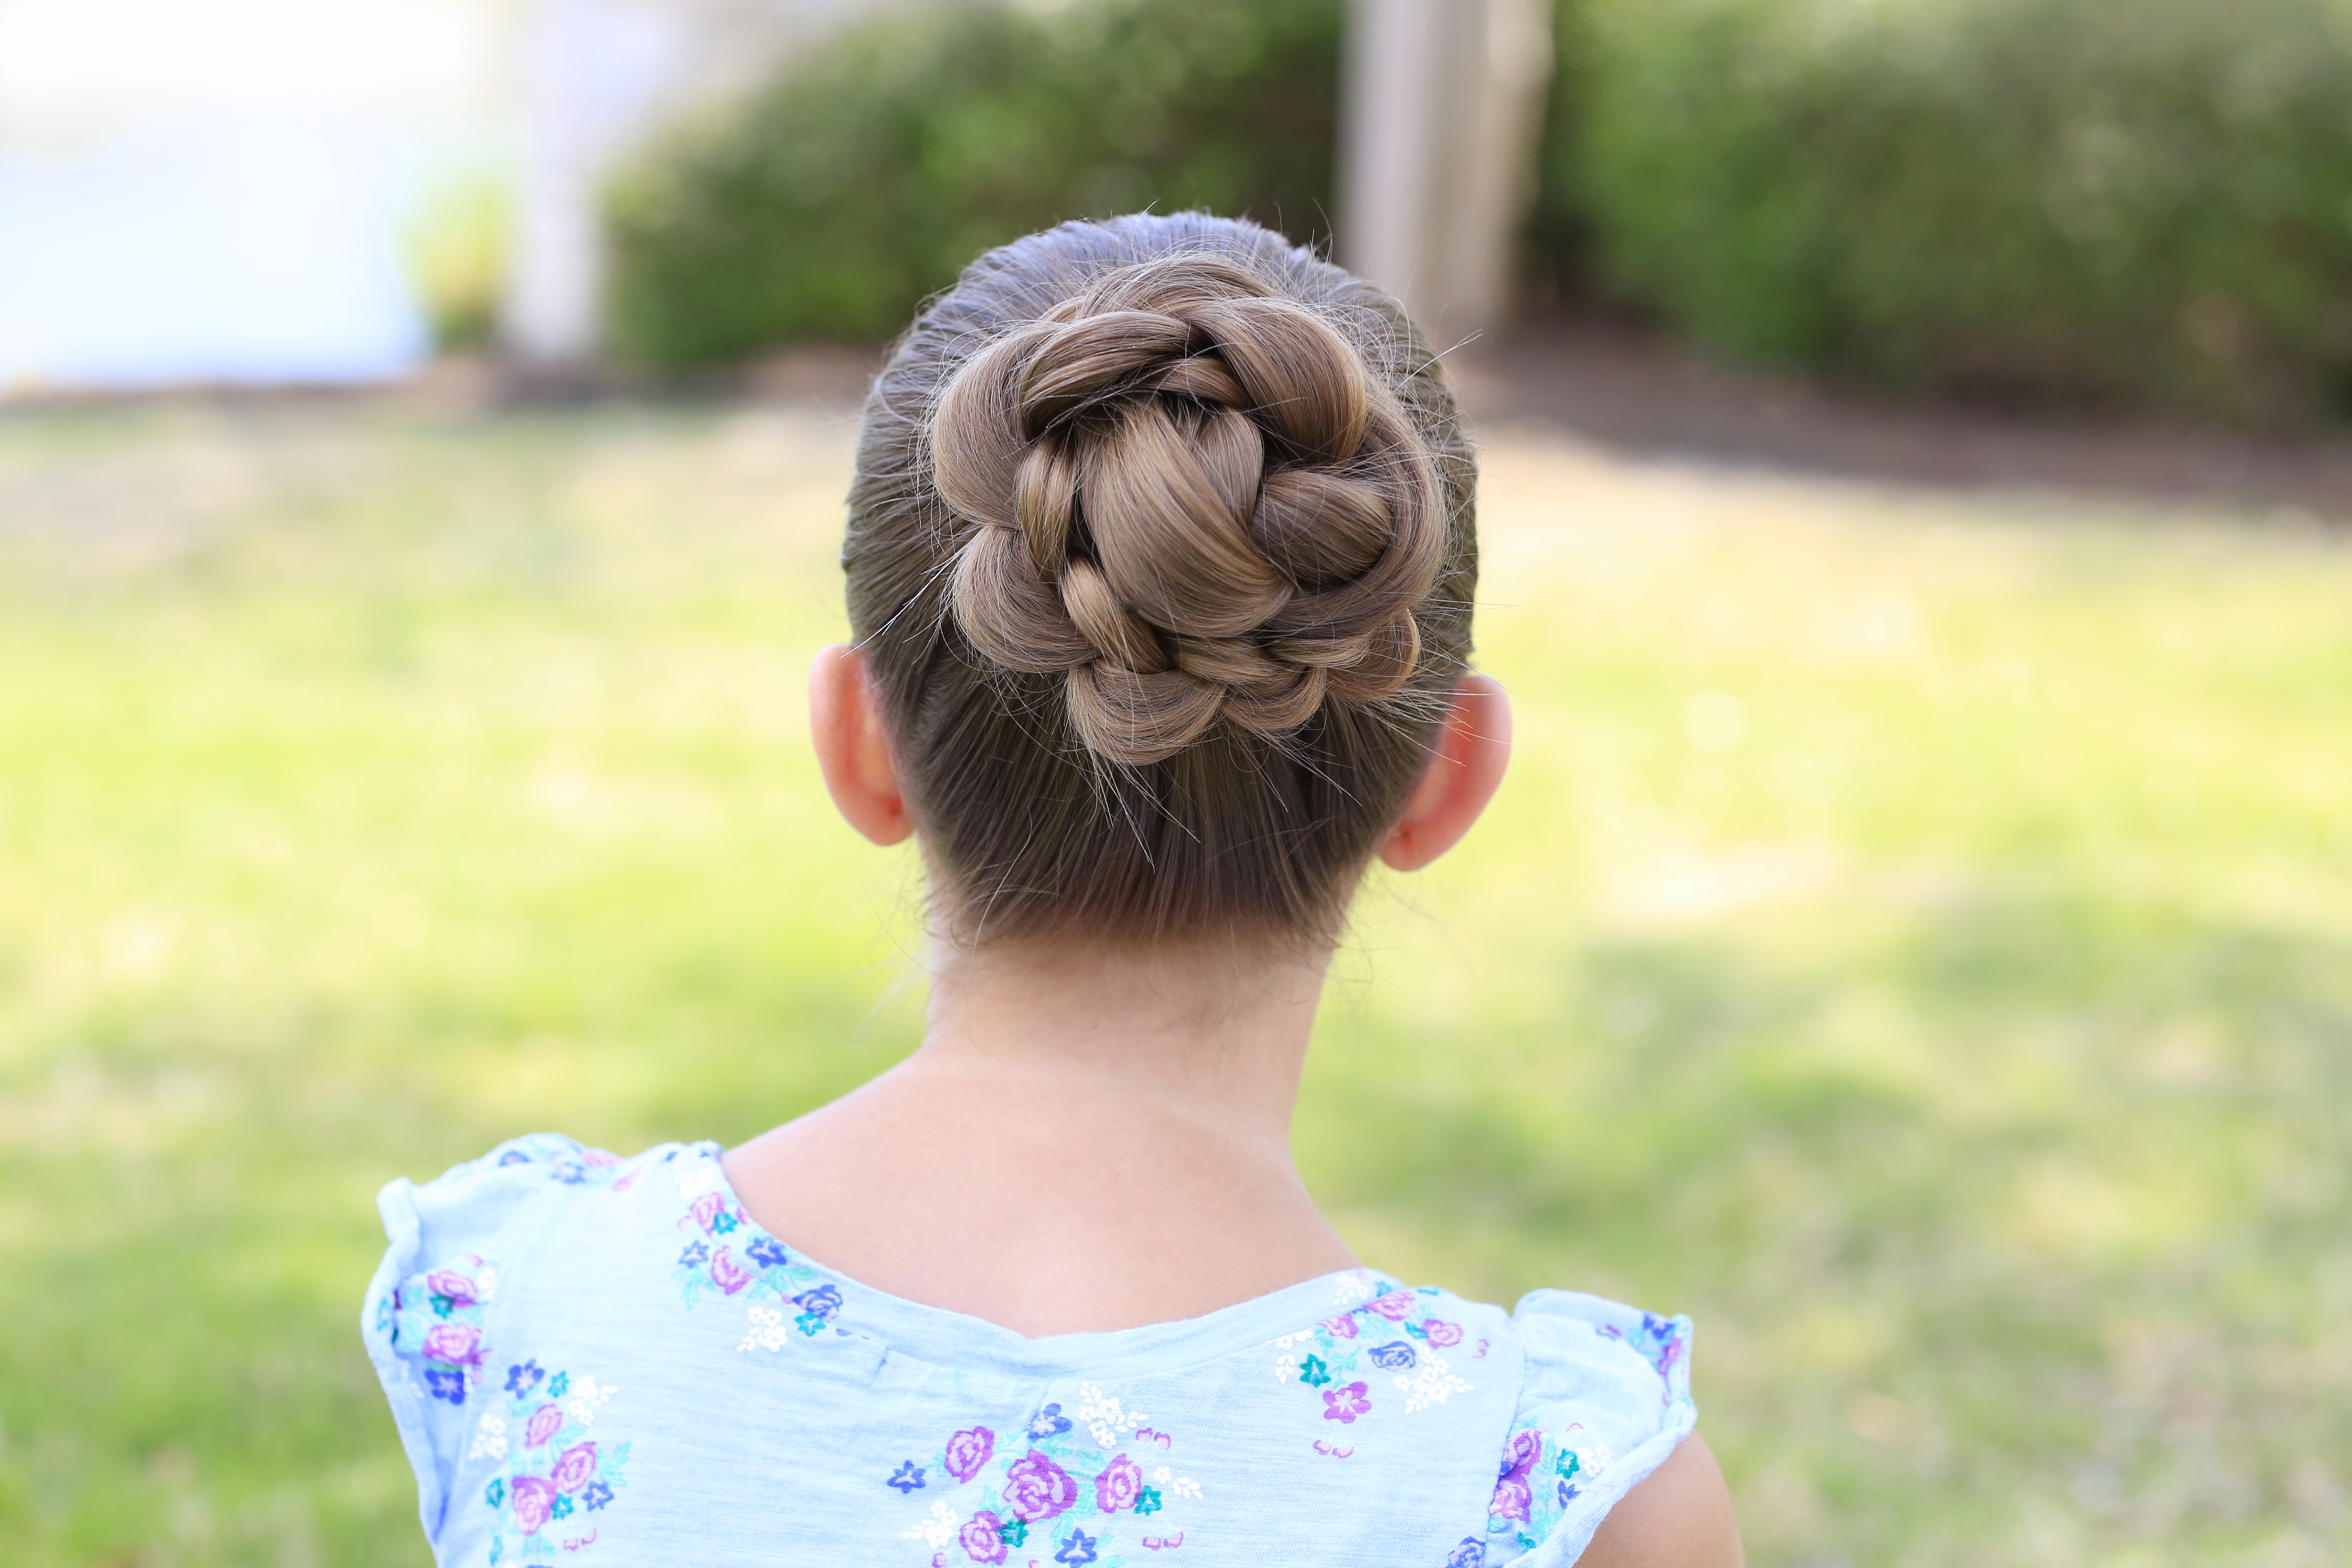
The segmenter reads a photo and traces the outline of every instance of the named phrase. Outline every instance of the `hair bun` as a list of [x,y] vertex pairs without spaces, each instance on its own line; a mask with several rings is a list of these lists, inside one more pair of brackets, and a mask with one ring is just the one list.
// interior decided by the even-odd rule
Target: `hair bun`
[[1421,647],[1414,614],[1442,566],[1446,528],[1433,458],[1350,343],[1307,306],[1279,295],[1245,268],[1196,253],[1108,272],[1082,295],[997,339],[968,360],[941,392],[930,426],[932,483],[948,506],[974,527],[955,559],[949,605],[966,638],[982,657],[1014,671],[1063,674],[1071,722],[1090,751],[1123,764],[1156,763],[1193,742],[1221,716],[1263,735],[1295,730],[1331,699],[1364,704],[1395,694],[1412,674]]

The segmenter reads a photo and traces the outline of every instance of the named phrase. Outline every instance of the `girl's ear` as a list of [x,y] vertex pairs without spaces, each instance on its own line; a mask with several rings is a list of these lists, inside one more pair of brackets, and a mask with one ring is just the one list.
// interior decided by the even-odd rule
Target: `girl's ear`
[[1510,752],[1511,718],[1507,696],[1498,682],[1485,675],[1470,675],[1461,681],[1442,727],[1434,752],[1399,819],[1378,850],[1381,860],[1396,870],[1413,871],[1432,863],[1461,840],[1483,812],[1502,781]]
[[848,645],[834,645],[818,653],[810,675],[809,705],[812,739],[828,792],[844,819],[877,845],[892,846],[906,839],[913,830],[889,752],[877,695],[861,653]]

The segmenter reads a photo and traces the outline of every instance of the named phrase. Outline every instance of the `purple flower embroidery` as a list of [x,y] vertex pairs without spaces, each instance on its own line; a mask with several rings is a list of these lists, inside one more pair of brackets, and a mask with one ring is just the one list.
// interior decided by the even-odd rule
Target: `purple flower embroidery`
[[1434,1348],[1447,1348],[1460,1343],[1465,1336],[1459,1325],[1447,1321],[1432,1318],[1424,1321],[1421,1326],[1426,1342]]
[[551,1479],[561,1493],[577,1493],[594,1478],[596,1464],[596,1447],[593,1440],[578,1444],[563,1451],[551,1469]]
[[1444,1568],[1485,1568],[1485,1544],[1475,1537],[1465,1537],[1447,1558]]
[[1062,1406],[1057,1403],[1051,1403],[1045,1405],[1029,1425],[1026,1435],[1032,1442],[1044,1441],[1071,1429],[1072,1421],[1061,1414]]
[[1402,1341],[1396,1341],[1372,1348],[1368,1353],[1375,1364],[1387,1370],[1400,1370],[1412,1368],[1415,1364],[1416,1357],[1412,1347]]
[[467,1381],[463,1372],[453,1368],[427,1367],[425,1372],[425,1384],[431,1395],[458,1405],[464,1405]]
[[1369,1413],[1370,1406],[1366,1382],[1360,1380],[1348,1384],[1324,1391],[1322,1397],[1325,1403],[1324,1418],[1351,1424],[1360,1416]]
[[829,1322],[840,1311],[843,1299],[837,1288],[829,1283],[824,1283],[801,1293],[791,1299],[805,1311]]
[[1528,1429],[1514,1433],[1508,1440],[1500,1468],[1501,1472],[1490,1503],[1490,1516],[1523,1523],[1528,1521],[1534,1497],[1527,1477],[1541,1460],[1544,1439],[1539,1430]]
[[1069,1568],[1081,1568],[1097,1561],[1097,1539],[1088,1537],[1081,1529],[1075,1529],[1055,1556],[1054,1561]]
[[505,1386],[508,1393],[519,1398],[528,1394],[546,1375],[533,1358],[522,1363],[509,1365]]
[[722,1246],[714,1252],[709,1269],[709,1277],[724,1293],[730,1296],[740,1291],[751,1281],[752,1277],[734,1257],[730,1248]]
[[714,1221],[725,1207],[725,1199],[720,1194],[708,1193],[695,1199],[689,1209],[689,1216],[707,1232],[712,1231]]
[[535,1534],[551,1518],[557,1493],[555,1488],[545,1479],[529,1476],[512,1477],[512,1514],[519,1528],[527,1535]]
[[943,1459],[944,1468],[958,1485],[968,1482],[988,1463],[994,1451],[995,1440],[992,1430],[983,1426],[952,1434],[945,1446]]
[[560,1406],[552,1403],[544,1403],[530,1416],[525,1434],[525,1447],[537,1447],[547,1442],[562,1425],[562,1414]]
[[908,1460],[902,1463],[886,1484],[901,1491],[902,1496],[911,1495],[912,1490],[922,1489],[925,1485],[926,1470]]
[[1096,1500],[1098,1510],[1105,1513],[1115,1513],[1133,1504],[1142,1489],[1143,1473],[1131,1458],[1121,1453],[1095,1479]]
[[999,1564],[1004,1563],[1009,1549],[1001,1532],[1002,1527],[998,1516],[992,1511],[983,1510],[976,1512],[962,1525],[958,1537],[959,1542],[972,1562],[983,1564]]
[[1370,1310],[1392,1321],[1402,1322],[1411,1314],[1416,1303],[1412,1292],[1402,1289],[1395,1289],[1384,1294],[1369,1304]]
[[1342,1314],[1324,1321],[1318,1326],[1331,1338],[1352,1340],[1358,1336],[1359,1329],[1352,1314]]
[[445,1301],[446,1310],[475,1305],[478,1300],[475,1283],[465,1275],[453,1270],[437,1270],[427,1275],[426,1285],[429,1292],[442,1300],[436,1303],[437,1308]]
[[772,1268],[785,1266],[789,1261],[789,1256],[783,1247],[771,1237],[762,1236],[753,1240],[746,1249],[749,1258],[763,1268]]
[[482,1358],[479,1330],[468,1325],[437,1324],[427,1331],[421,1352],[425,1359],[450,1365],[464,1366],[478,1365]]
[[1077,1496],[1077,1483],[1048,1456],[1034,1448],[1009,1467],[1004,1486],[1004,1502],[1019,1519],[1028,1522],[1039,1522],[1056,1517],[1073,1505]]

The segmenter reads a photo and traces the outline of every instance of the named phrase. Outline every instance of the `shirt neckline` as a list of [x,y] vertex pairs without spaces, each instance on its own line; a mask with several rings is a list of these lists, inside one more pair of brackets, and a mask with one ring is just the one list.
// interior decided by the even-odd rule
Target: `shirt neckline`
[[915,1301],[862,1283],[771,1233],[753,1217],[724,1169],[720,1144],[706,1140],[684,1146],[684,1156],[708,1164],[700,1184],[721,1194],[756,1237],[764,1237],[833,1284],[844,1297],[835,1330],[881,1341],[893,1354],[960,1369],[987,1368],[1017,1376],[1129,1375],[1145,1372],[1171,1371],[1252,1351],[1405,1287],[1392,1276],[1366,1267],[1327,1272],[1199,1316],[1124,1329],[1030,1336],[978,1316]]

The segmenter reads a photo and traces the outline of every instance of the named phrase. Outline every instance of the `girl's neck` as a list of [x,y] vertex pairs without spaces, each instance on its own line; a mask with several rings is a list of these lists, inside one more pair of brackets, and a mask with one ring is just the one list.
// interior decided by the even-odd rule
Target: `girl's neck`
[[1355,1262],[1308,1198],[1288,1154],[1289,1125],[1327,961],[1269,958],[1236,945],[1134,952],[1009,948],[944,952],[936,973],[925,1040],[914,1056],[847,1097],[729,1152],[728,1172],[754,1218],[857,1281],[920,1301],[971,1313],[1031,1334],[1125,1327],[1197,1315]]
[[901,1070],[965,1081],[980,1079],[1051,1087],[1066,1100],[1091,1101],[1103,1114],[1180,1119],[1232,1142],[1251,1143],[1286,1162],[1292,1116],[1328,956],[1277,963],[1223,947],[1138,952],[948,952],[935,976],[923,1045]]

